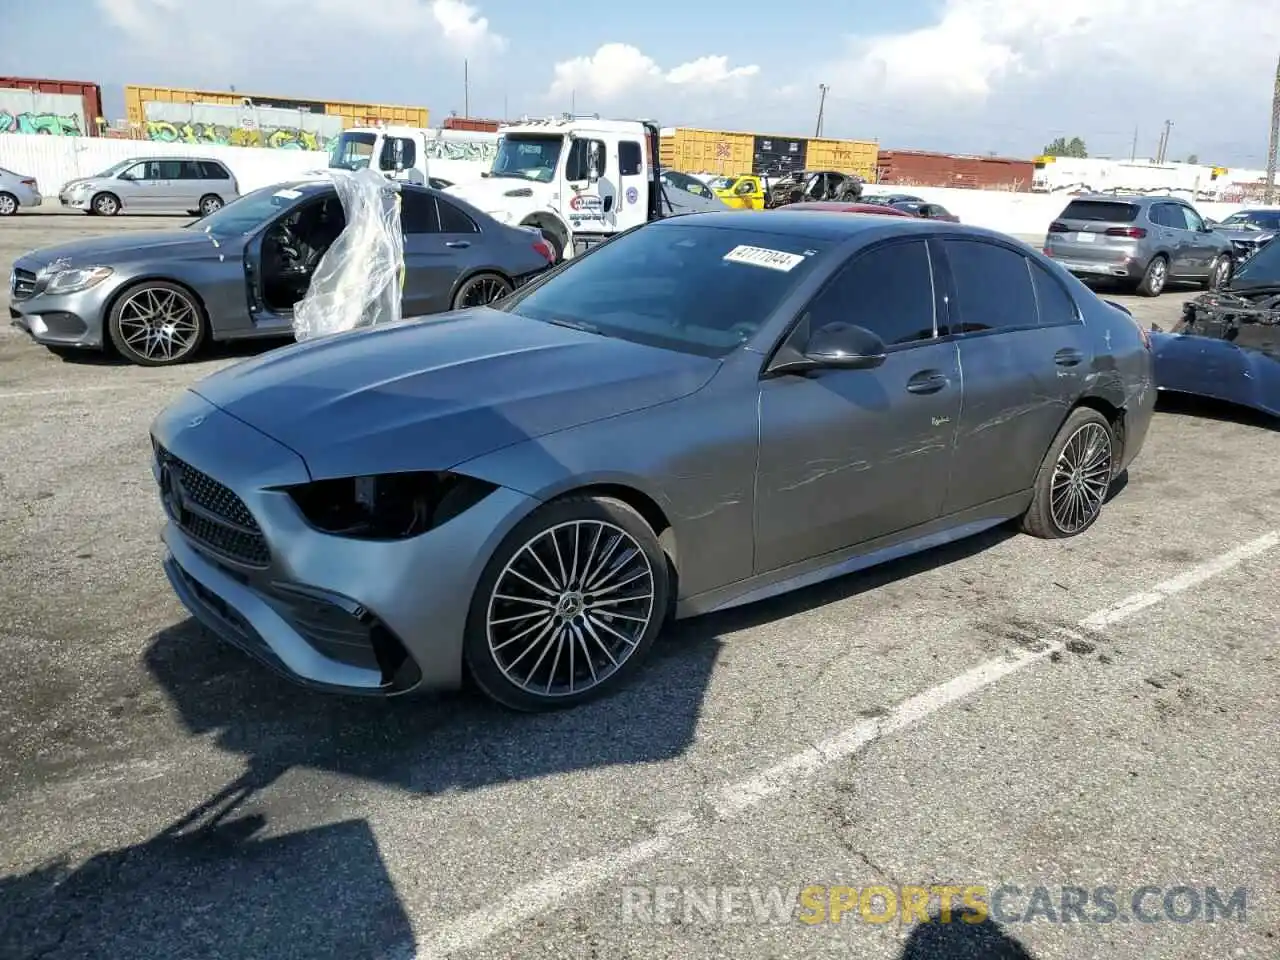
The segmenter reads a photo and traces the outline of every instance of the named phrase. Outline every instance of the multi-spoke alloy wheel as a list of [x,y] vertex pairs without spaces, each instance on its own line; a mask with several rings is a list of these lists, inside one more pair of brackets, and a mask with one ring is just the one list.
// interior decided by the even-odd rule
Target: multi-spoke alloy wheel
[[1093,421],[1083,425],[1071,435],[1058,457],[1052,480],[1050,509],[1055,525],[1065,534],[1074,534],[1092,522],[1101,509],[1110,485],[1112,468],[1111,436],[1106,427]]
[[141,365],[158,366],[179,363],[192,355],[203,339],[206,325],[202,311],[189,293],[177,285],[154,281],[130,290],[113,306],[109,322],[111,339],[124,358]]
[[583,497],[553,502],[512,533],[495,555],[478,593],[468,636],[468,661],[482,688],[501,703],[521,709],[542,709],[580,702],[613,685],[647,650],[665,617],[668,591],[666,560],[650,528],[632,509],[615,500]]
[[512,287],[510,283],[501,277],[494,274],[480,274],[465,281],[457,292],[454,301],[454,309],[483,306],[501,299],[511,293]]
[[1036,536],[1046,538],[1063,538],[1078,535],[1090,527],[1098,517],[1109,493],[1116,470],[1116,436],[1110,423],[1099,411],[1088,407],[1079,407],[1071,412],[1048,451],[1035,480],[1032,500],[1022,521],[1023,530]]

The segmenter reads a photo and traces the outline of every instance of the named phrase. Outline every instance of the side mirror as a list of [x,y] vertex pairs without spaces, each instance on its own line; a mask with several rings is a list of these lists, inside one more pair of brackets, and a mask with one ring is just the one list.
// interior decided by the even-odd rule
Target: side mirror
[[[779,352],[769,370],[772,374],[800,373],[820,369],[868,369],[880,366],[886,360],[886,347],[880,337],[866,328],[836,320],[820,327],[811,334],[804,346],[787,344]],[[803,343],[803,326],[798,332]],[[808,318],[801,322],[807,327]]]

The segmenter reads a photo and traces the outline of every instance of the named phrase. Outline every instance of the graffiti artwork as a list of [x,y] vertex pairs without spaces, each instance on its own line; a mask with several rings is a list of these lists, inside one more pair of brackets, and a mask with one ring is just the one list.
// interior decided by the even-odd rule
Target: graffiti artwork
[[197,121],[179,122],[148,120],[144,125],[146,139],[157,142],[266,148],[329,152],[336,137],[327,137],[319,132],[291,127],[243,127]]
[[491,162],[497,156],[497,141],[457,141],[438,139],[431,139],[426,142],[426,154],[429,159]]
[[78,116],[45,112],[14,112],[0,108],[0,134],[11,133],[68,136],[83,136],[81,120]]

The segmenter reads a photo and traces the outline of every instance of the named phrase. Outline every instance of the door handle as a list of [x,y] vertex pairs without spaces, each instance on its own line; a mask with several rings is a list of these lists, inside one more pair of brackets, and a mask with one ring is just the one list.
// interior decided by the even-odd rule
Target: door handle
[[461,240],[456,241],[447,241],[445,244],[446,247],[457,249],[462,249],[469,248],[471,244],[469,241]]
[[907,382],[906,388],[908,392],[915,394],[930,394],[938,392],[945,388],[949,383],[948,378],[936,370],[926,370],[913,375]]
[[1054,356],[1054,363],[1060,366],[1074,366],[1082,362],[1084,358],[1082,352],[1073,348],[1065,348],[1058,351]]

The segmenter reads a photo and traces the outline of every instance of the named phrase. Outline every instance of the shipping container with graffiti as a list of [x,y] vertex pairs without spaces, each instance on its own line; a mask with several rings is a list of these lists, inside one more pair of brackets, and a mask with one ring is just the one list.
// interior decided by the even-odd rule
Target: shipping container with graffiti
[[384,123],[426,127],[429,115],[426,108],[340,101],[301,100],[227,91],[208,91],[129,85],[125,87],[126,121],[136,136],[148,140],[197,144],[246,146],[326,152],[343,129]]
[[0,134],[9,133],[73,136],[97,136],[103,121],[101,90],[97,84],[76,81],[15,77],[0,77]]
[[877,141],[795,137],[683,128],[662,129],[660,142],[661,162],[664,167],[688,173],[702,173],[776,175],[795,169],[797,165],[858,175],[868,180],[874,179],[878,149]]

